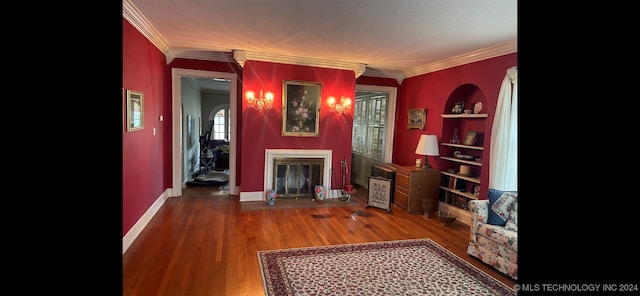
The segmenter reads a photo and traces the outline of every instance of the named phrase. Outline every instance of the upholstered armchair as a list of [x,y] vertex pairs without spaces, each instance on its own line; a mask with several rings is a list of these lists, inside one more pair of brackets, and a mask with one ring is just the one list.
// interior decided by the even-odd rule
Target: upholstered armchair
[[479,259],[505,274],[515,279],[518,279],[517,257],[517,193],[511,192],[503,192],[491,189],[490,188],[489,199],[481,200],[471,200],[468,204],[469,209],[472,213],[470,231],[470,241],[467,250],[468,254]]

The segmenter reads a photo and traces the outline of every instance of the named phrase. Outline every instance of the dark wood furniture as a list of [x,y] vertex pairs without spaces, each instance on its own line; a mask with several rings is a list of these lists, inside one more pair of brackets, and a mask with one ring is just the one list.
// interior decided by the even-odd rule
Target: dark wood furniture
[[414,166],[404,166],[396,165],[395,178],[394,204],[404,209],[409,213],[416,214],[423,214],[422,205],[424,200],[430,200],[430,212],[438,212],[440,179],[441,175],[439,170],[419,168]]

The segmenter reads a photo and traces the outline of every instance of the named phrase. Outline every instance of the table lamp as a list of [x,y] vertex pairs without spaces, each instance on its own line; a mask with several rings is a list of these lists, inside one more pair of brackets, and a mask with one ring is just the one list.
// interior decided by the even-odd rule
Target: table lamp
[[[419,155],[425,155],[425,162],[424,166],[426,170],[431,168],[428,164],[428,156],[438,156],[439,154],[438,143],[436,135],[421,135],[415,153]],[[416,162],[416,167],[422,167],[422,159],[417,157]]]

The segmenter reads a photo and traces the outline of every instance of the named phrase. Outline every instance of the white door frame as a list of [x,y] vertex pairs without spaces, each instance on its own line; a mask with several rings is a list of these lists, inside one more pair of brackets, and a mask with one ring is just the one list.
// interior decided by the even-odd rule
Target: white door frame
[[397,88],[395,87],[380,86],[370,85],[356,84],[356,92],[361,91],[384,92],[389,94],[388,100],[387,111],[385,138],[385,152],[384,163],[392,163],[393,143],[395,131],[395,120],[396,110],[397,92]]
[[229,159],[229,190],[231,195],[237,195],[239,190],[236,186],[236,150],[237,140],[236,136],[237,132],[237,74],[233,73],[174,68],[172,70],[172,183],[171,196],[181,196],[183,183],[182,180],[182,154],[180,134],[180,123],[181,119],[180,110],[182,100],[181,95],[181,77],[214,78],[224,78],[230,80],[230,98],[229,102],[231,115],[231,132],[229,136],[229,148],[230,152]]

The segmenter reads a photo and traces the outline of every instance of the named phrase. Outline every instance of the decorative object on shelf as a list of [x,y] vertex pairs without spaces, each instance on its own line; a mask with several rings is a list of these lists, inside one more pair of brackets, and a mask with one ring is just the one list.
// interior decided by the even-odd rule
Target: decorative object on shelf
[[435,215],[437,218],[442,224],[443,225],[451,224],[452,223],[456,220],[457,216],[455,214],[447,212],[445,212],[439,211],[435,213]]
[[460,170],[458,174],[464,176],[470,176],[471,174],[470,170],[470,166],[466,165],[460,165]]
[[407,129],[417,129],[424,130],[426,126],[426,117],[427,109],[421,108],[417,108],[419,109],[409,109],[408,112],[408,124]]
[[465,111],[464,109],[464,114],[472,114],[472,111],[474,111],[470,109],[466,109]]
[[257,110],[261,110],[268,109],[272,107],[274,98],[273,93],[269,92],[266,93],[266,95],[263,95],[263,90],[260,90],[260,97],[258,98],[255,97],[255,93],[252,91],[247,91],[245,95],[248,105],[253,108]]
[[472,193],[477,196],[479,196],[480,188],[480,184],[476,184],[475,186],[474,184],[473,191]]
[[472,130],[468,131],[463,142],[464,145],[472,146],[473,145],[476,143],[476,138],[477,132]]
[[415,162],[415,166],[418,167],[422,167],[423,163],[422,165],[422,160],[421,158],[417,158]]
[[460,142],[459,136],[458,133],[458,128],[454,128],[453,134],[451,140],[450,138],[450,143],[453,144],[459,144]]
[[131,132],[143,129],[144,127],[144,93],[139,91],[131,90],[126,90],[127,98],[126,106],[127,114],[127,131]]
[[477,102],[474,104],[473,113],[476,114],[480,114],[480,113],[482,110],[483,105],[482,102]]
[[283,80],[283,111],[282,136],[315,137],[319,136],[320,103],[321,83],[317,82],[306,82]]
[[457,114],[462,114],[464,109],[464,101],[459,101],[458,103],[457,101],[452,109],[452,113]]
[[465,155],[463,154],[459,151],[454,151],[453,154],[455,158],[457,158],[465,160],[471,160],[475,158],[475,156],[471,155]]
[[[415,153],[419,155],[425,155],[425,161],[424,165],[425,169],[431,169],[428,163],[428,156],[439,156],[439,151],[437,137],[436,135],[421,135],[418,144],[416,148]],[[416,167],[422,167],[422,161],[419,157],[416,161]]]
[[348,113],[351,108],[351,99],[347,97],[342,96],[340,99],[340,103],[336,104],[336,99],[333,97],[329,97],[327,101],[328,104],[331,109],[338,113],[343,114]]
[[275,203],[277,195],[275,190],[273,189],[269,189],[268,191],[267,189],[266,195],[268,203],[267,204],[271,206],[275,205]]
[[316,185],[314,188],[315,200],[317,202],[324,202],[326,198],[326,191],[324,186],[320,185]]

